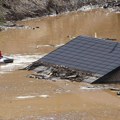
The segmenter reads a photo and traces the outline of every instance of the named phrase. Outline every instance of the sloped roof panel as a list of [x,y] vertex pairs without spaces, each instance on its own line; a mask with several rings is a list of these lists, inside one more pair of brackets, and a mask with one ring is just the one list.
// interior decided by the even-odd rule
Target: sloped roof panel
[[51,64],[64,66],[70,68],[87,71],[102,75],[104,75],[110,72],[116,68],[120,66],[120,43],[111,41],[110,40],[106,40],[94,38],[89,37],[85,36],[80,36],[72,40],[63,46],[52,52],[39,60],[43,61],[41,62],[46,62]]

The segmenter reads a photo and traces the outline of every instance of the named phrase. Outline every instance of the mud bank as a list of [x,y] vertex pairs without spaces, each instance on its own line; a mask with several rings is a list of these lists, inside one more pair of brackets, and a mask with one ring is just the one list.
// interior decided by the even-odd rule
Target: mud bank
[[106,0],[73,0],[16,0],[0,0],[0,18],[1,21],[8,20],[20,20],[29,17],[31,18],[39,16],[38,17],[54,14],[58,14],[69,11],[75,11],[79,9],[83,6],[90,5],[90,6],[95,5],[99,5],[99,7],[102,7],[107,8],[111,7],[115,9],[116,9],[117,6],[119,9],[120,3],[118,1],[108,0],[107,4],[106,1]]

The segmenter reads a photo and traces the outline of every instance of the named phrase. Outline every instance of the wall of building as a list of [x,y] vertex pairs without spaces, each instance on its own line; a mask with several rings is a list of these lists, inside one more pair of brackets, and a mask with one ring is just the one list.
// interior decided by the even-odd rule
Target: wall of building
[[95,83],[120,83],[120,68],[118,68],[114,70],[108,74],[94,82]]

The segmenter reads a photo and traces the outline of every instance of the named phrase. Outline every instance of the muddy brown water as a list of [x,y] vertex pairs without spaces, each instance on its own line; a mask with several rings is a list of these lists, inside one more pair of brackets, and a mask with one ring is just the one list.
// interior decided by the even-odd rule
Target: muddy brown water
[[[0,74],[0,120],[120,120],[120,98],[116,94],[116,92],[112,92],[105,88],[112,85],[106,85],[106,87],[103,84],[98,90],[98,86],[94,89],[87,89],[86,86],[93,86],[86,83],[81,83],[65,81],[51,81],[30,79],[25,76],[31,72],[17,70],[9,73]],[[53,50],[58,46],[64,44],[73,38],[79,35],[83,35],[96,36],[100,38],[108,38],[117,39],[117,41],[120,41],[120,14],[108,11],[104,11],[100,9],[101,10],[95,10],[84,12],[75,12],[67,14],[56,16],[51,17],[37,18],[33,20],[20,21],[17,23],[27,25],[33,28],[29,30],[9,30],[0,32],[0,49],[7,55],[12,54],[28,55],[32,55],[37,54],[42,55],[48,53]],[[116,86],[120,89],[120,84]]]

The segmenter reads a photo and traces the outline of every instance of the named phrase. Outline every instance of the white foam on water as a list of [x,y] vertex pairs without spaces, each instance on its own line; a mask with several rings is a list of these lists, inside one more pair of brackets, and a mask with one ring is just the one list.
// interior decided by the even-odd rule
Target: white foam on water
[[0,65],[0,74],[8,73],[9,72],[24,68],[25,67],[35,61],[39,59],[45,55],[22,55],[16,54],[18,55],[14,55],[11,57],[15,60],[14,61],[13,63],[5,64]]

